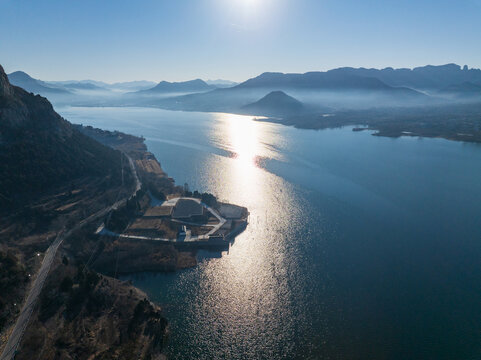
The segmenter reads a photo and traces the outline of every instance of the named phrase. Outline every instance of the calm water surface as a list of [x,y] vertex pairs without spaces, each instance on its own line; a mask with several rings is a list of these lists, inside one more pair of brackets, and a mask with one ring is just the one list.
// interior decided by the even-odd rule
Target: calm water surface
[[366,132],[352,132],[349,128],[319,131],[303,130],[255,121],[249,117],[224,114],[189,113],[140,108],[62,108],[58,111],[70,121],[145,136],[147,145],[178,184],[188,183],[191,189],[212,192],[220,199],[248,207],[251,215],[248,228],[221,257],[206,256],[196,268],[172,274],[144,274],[131,277],[132,281],[163,307],[172,328],[167,354],[173,359],[480,359],[481,352],[481,146],[437,139],[402,138],[398,139],[375,137]]

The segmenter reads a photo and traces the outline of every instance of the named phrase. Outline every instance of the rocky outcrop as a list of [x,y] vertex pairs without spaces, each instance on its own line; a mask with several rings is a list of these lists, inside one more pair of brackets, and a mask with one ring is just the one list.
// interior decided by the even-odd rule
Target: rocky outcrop
[[0,96],[11,96],[13,93],[12,89],[8,80],[8,78],[2,66],[0,64]]
[[[71,124],[56,113],[51,103],[45,98],[39,95],[34,95],[16,86],[11,85],[2,67],[0,73],[0,175],[0,212],[9,208],[22,206],[25,202],[30,201],[48,191],[82,177],[91,176],[103,178],[110,176],[114,179],[120,179],[120,154],[112,149],[106,147],[77,131]],[[117,185],[121,181],[114,180]]]
[[[0,130],[33,130],[37,131],[46,130],[69,135],[72,131],[70,124],[55,112],[51,104],[47,99],[40,96],[35,96],[19,87],[11,85],[3,69],[0,64]],[[6,127],[10,129],[2,129]]]

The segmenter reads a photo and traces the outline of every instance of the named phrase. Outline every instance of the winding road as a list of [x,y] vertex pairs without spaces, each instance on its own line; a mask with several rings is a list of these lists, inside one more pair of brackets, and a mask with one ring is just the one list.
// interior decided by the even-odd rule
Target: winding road
[[139,179],[132,159],[124,153],[127,158],[136,183],[134,191],[128,197],[118,201],[106,208],[101,210],[82,220],[71,229],[65,232],[65,228],[60,231],[54,241],[47,250],[41,265],[25,301],[19,316],[11,333],[0,357],[0,360],[10,360],[14,358],[23,336],[44,284],[52,265],[58,249],[64,240],[87,224],[100,218],[106,215],[111,211],[126,203],[126,201],[134,196],[141,187],[141,183]]

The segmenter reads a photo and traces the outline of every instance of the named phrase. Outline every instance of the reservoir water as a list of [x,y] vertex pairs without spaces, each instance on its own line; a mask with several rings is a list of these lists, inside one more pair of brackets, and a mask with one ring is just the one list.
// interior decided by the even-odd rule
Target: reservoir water
[[164,169],[180,185],[188,183],[190,188],[214,193],[219,199],[249,207],[250,223],[225,254],[199,254],[200,262],[196,268],[169,274],[139,274],[128,278],[163,307],[170,324],[170,339],[166,353],[173,359],[480,359],[481,349],[481,145],[436,139],[402,138],[395,139],[379,137],[347,128],[318,131],[304,130],[256,121],[249,117],[225,114],[174,112],[148,108],[66,108],[56,109],[71,122],[144,136],[149,150],[154,153]]

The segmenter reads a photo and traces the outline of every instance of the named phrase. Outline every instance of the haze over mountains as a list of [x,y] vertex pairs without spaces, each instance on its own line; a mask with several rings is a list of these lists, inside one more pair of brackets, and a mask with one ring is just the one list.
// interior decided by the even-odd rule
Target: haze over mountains
[[[294,113],[290,107],[285,107],[285,97],[277,96],[278,102],[275,106],[275,95],[263,100],[271,92],[285,92],[303,104],[302,110],[298,109],[296,113],[309,111],[320,112],[330,109],[368,109],[374,107],[407,107],[449,103],[481,101],[481,70],[452,64],[438,66],[427,66],[410,69],[392,69],[339,68],[323,72],[310,72],[302,74],[291,74],[267,72],[238,84],[226,80],[204,81],[200,79],[180,82],[172,82],[162,81],[158,83],[145,81],[111,84],[90,80],[57,82],[50,82],[34,79],[22,72],[16,72],[9,75],[13,84],[20,86],[29,91],[47,96],[55,104],[63,104],[87,106],[152,106],[174,110],[228,112],[245,113],[246,109],[256,108],[257,113],[264,107],[265,112],[257,115],[273,116],[288,115]],[[267,99],[270,106],[264,106]],[[252,105],[263,99],[260,104]]]
[[[246,105],[256,102],[273,91],[285,91],[305,104],[313,111],[320,111],[325,108],[344,109],[360,109],[373,107],[410,106],[430,105],[448,101],[472,101],[477,99],[476,86],[481,85],[481,71],[477,69],[470,69],[453,64],[438,66],[428,66],[412,69],[367,69],[341,68],[323,72],[310,72],[302,74],[265,73],[234,86],[213,91],[161,99],[151,105],[175,110],[243,112]],[[468,95],[466,83],[472,84]]]
[[288,92],[303,102],[308,103],[314,108],[337,107],[349,106],[354,107],[371,106],[380,100],[384,101],[386,105],[417,104],[426,100],[426,95],[415,90],[405,87],[394,87],[384,83],[377,78],[334,72],[311,72],[302,74],[265,73],[230,88],[217,89],[208,93],[188,95],[181,97],[177,97],[171,101],[161,101],[161,106],[182,110],[219,111],[236,111],[249,103],[255,102],[272,91],[281,91]]
[[70,92],[66,89],[61,87],[57,87],[49,84],[43,81],[35,79],[31,77],[26,73],[21,71],[17,71],[8,75],[8,80],[14,85],[22,88],[30,92],[41,94],[67,94]]
[[78,80],[56,81],[44,81],[34,78],[22,71],[16,71],[8,74],[8,78],[12,85],[21,87],[27,91],[42,95],[53,94],[71,94],[73,90],[108,91],[112,90],[123,91],[137,91],[153,87],[157,83],[149,81],[141,81],[121,82],[110,84],[104,82],[92,80]]
[[462,83],[448,86],[440,90],[440,93],[450,94],[455,95],[460,97],[465,96],[473,96],[475,97],[480,95],[481,93],[481,85],[476,84],[472,82],[467,81]]
[[196,79],[188,81],[180,82],[172,82],[162,81],[153,87],[145,90],[138,91],[139,94],[143,94],[182,93],[205,92],[216,88],[216,86],[207,84],[207,83],[200,79]]
[[391,86],[403,86],[421,90],[438,90],[453,85],[469,81],[481,85],[481,69],[469,69],[466,65],[462,67],[456,64],[445,64],[447,65],[435,66],[429,65],[412,69],[407,69],[403,68],[399,69],[387,68],[380,70],[376,69],[354,68],[340,68],[329,71],[360,76],[376,78]]
[[219,88],[227,87],[231,87],[237,85],[238,83],[233,81],[220,79],[216,79],[218,80],[206,80],[205,82],[209,85],[213,85]]

